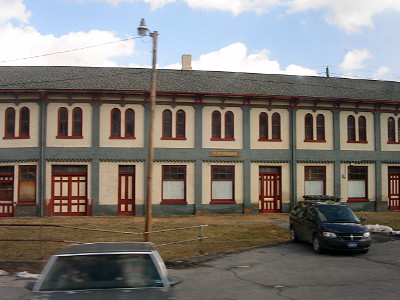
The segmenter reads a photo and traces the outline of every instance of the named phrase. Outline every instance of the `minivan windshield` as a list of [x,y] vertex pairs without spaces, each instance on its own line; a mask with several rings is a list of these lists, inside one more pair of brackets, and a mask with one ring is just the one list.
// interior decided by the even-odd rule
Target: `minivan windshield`
[[356,215],[354,213],[349,207],[336,205],[321,205],[316,208],[319,212],[320,217],[322,222],[330,222],[334,223],[337,222],[341,223],[341,222],[345,223],[347,222],[354,223],[358,223],[360,222]]

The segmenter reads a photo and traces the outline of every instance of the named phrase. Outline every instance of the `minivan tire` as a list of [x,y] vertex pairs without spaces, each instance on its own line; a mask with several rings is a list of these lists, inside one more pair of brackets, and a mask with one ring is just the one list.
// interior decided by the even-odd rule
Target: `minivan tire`
[[324,251],[323,247],[322,247],[320,239],[317,234],[314,234],[312,242],[312,245],[313,249],[316,254],[322,254]]

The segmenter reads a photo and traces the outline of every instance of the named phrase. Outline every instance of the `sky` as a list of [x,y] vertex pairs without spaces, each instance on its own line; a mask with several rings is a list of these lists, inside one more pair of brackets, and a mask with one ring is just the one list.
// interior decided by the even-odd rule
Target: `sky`
[[400,81],[400,59],[395,59],[400,52],[400,42],[397,31],[400,26],[400,0],[0,0],[0,66],[45,66],[49,65],[66,66],[115,67],[151,67],[152,59],[153,39],[149,36],[139,37],[137,31],[141,18],[145,20],[150,33],[158,32],[157,57],[157,68],[181,69],[181,58],[183,54],[192,54],[192,69],[200,70],[319,76],[326,76],[327,66],[331,77],[365,78],[377,80]]

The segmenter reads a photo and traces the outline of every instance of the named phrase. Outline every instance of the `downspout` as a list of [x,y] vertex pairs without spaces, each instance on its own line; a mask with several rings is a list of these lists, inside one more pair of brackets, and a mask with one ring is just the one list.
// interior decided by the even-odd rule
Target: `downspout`
[[290,145],[291,151],[290,174],[291,201],[291,205],[290,210],[293,208],[296,203],[296,198],[297,192],[296,183],[297,185],[296,178],[297,178],[296,173],[297,168],[296,167],[296,149],[297,145],[296,140],[296,109],[294,105],[290,108],[290,116],[291,114],[290,120],[291,124],[290,125],[290,131],[291,141]]
[[40,114],[40,122],[39,141],[40,145],[39,146],[40,150],[39,169],[39,180],[38,184],[39,194],[39,217],[44,217],[44,213],[45,205],[44,207],[45,197],[45,185],[46,181],[45,170],[46,170],[45,165],[45,160],[46,124],[46,96],[45,91],[41,91],[40,103],[41,107]]

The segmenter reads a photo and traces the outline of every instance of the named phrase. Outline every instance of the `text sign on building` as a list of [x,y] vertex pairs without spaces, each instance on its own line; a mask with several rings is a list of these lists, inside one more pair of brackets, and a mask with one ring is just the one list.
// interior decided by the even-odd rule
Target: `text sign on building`
[[212,150],[211,152],[210,150],[210,156],[217,157],[236,157],[240,156],[240,155],[239,151],[216,150]]

